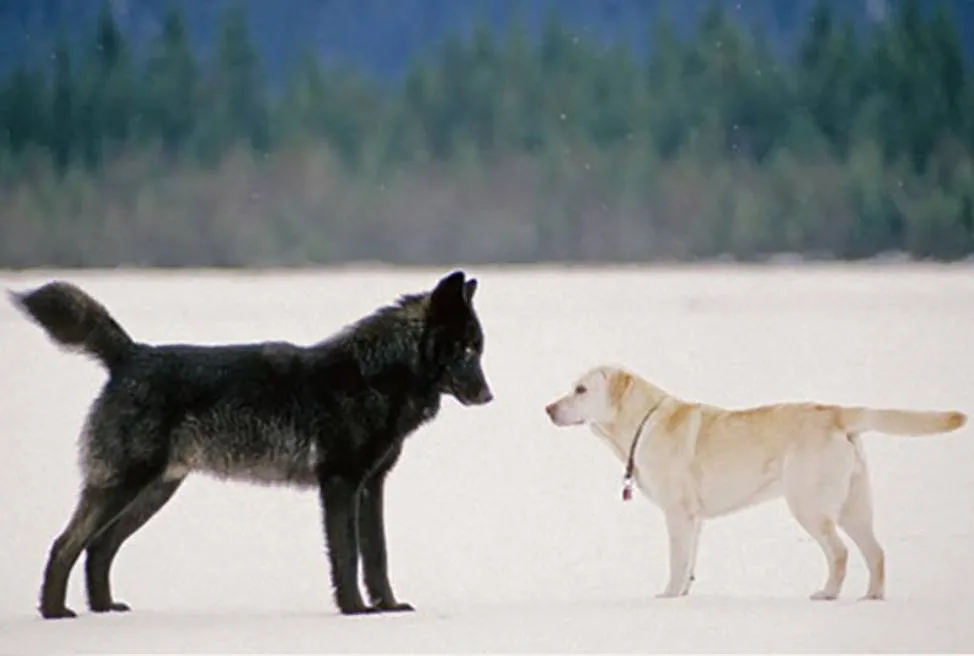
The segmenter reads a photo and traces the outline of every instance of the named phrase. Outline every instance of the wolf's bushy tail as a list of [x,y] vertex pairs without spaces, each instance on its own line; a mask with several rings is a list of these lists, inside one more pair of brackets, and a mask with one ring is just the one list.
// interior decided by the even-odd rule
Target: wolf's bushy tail
[[43,328],[56,343],[67,349],[81,352],[96,358],[110,371],[124,362],[134,350],[135,343],[125,331],[112,317],[104,306],[75,285],[62,281],[53,281],[34,290],[20,293],[8,292],[13,303]]
[[953,411],[921,411],[886,409],[854,408],[840,408],[840,421],[843,428],[851,432],[875,431],[893,435],[916,436],[943,433],[962,427],[967,422],[967,417],[964,413]]

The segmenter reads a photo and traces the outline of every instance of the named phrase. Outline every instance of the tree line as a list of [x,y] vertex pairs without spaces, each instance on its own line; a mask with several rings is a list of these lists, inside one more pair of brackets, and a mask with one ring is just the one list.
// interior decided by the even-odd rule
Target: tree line
[[191,48],[183,16],[170,9],[155,39],[137,49],[123,36],[107,3],[83,49],[71,49],[63,39],[47,61],[17,67],[0,87],[0,265],[284,265],[379,259],[395,262],[583,260],[642,261],[730,255],[750,260],[785,251],[812,256],[858,258],[895,250],[944,260],[965,257],[974,244],[974,79],[949,7],[904,0],[889,19],[864,31],[837,19],[823,0],[809,18],[807,32],[792,53],[773,52],[760,30],[742,24],[714,2],[690,35],[679,35],[663,13],[647,28],[648,53],[624,41],[604,42],[567,27],[553,10],[537,36],[516,21],[500,32],[481,21],[468,33],[450,35],[411,62],[405,79],[390,84],[346,63],[324,61],[309,47],[281,85],[265,78],[242,8],[231,5],[222,18],[213,52],[201,57]]

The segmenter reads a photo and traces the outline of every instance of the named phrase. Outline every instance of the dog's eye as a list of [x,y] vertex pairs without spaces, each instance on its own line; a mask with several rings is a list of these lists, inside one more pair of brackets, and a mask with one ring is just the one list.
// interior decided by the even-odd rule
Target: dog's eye
[[579,385],[575,387],[574,393],[577,395],[582,395],[586,393],[587,392],[587,388],[583,385]]
[[472,359],[476,357],[477,353],[477,351],[472,347],[467,347],[464,352],[465,357],[469,359]]

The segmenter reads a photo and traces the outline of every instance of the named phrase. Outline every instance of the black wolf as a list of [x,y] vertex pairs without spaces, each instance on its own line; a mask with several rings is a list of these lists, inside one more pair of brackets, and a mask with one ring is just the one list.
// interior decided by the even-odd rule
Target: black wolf
[[[427,292],[405,295],[316,345],[303,347],[281,342],[215,346],[146,344],[133,341],[100,303],[71,283],[54,281],[27,293],[11,294],[12,300],[60,345],[93,356],[107,368],[110,376],[89,411],[79,444],[83,483],[76,509],[62,534],[53,543],[44,576],[39,609],[45,619],[76,616],[65,604],[68,577],[81,552],[86,549],[86,580],[89,609],[96,612],[129,610],[110,593],[110,566],[121,544],[163,507],[191,471],[205,472],[221,478],[319,489],[334,600],[343,614],[413,609],[395,598],[388,579],[383,507],[383,482],[399,457],[405,438],[438,413],[442,394],[449,394],[465,405],[483,405],[493,398],[481,366],[485,338],[472,302],[478,283],[456,270]],[[372,605],[364,604],[357,580],[360,550],[365,584]]]

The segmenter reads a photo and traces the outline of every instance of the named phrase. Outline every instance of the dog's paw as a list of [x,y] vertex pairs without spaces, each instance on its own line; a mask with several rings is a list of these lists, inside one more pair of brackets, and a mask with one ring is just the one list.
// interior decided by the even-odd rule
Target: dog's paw
[[869,592],[858,599],[861,601],[879,601],[884,600],[884,592]]
[[381,612],[412,612],[416,610],[411,604],[404,602],[396,602],[389,604],[380,604],[375,607]]
[[809,599],[815,601],[829,601],[834,600],[838,598],[838,593],[834,591],[826,590],[821,590],[810,595]]
[[658,599],[668,599],[677,598],[685,595],[687,593],[684,593],[677,591],[664,590],[664,591],[657,594],[654,596]]
[[67,619],[76,618],[77,614],[69,608],[65,607],[58,608],[48,608],[50,609],[41,608],[40,612],[43,618],[48,619]]

